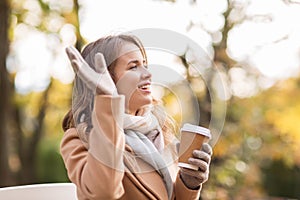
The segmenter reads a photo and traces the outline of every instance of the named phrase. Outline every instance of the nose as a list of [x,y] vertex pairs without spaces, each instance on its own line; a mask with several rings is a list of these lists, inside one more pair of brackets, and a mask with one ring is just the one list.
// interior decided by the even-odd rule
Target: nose
[[152,75],[148,69],[143,67],[142,74],[141,73],[142,79],[151,79]]

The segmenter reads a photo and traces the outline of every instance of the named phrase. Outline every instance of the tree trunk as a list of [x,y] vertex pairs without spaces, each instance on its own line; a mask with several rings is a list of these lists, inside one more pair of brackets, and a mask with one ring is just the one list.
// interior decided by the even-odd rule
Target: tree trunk
[[21,142],[19,145],[20,146],[19,153],[21,158],[22,168],[21,172],[20,183],[23,184],[36,183],[37,181],[37,168],[36,170],[37,162],[37,152],[39,143],[42,138],[44,134],[44,120],[48,106],[48,95],[52,85],[52,81],[51,81],[47,89],[44,91],[43,96],[40,102],[41,103],[39,106],[40,110],[38,115],[36,119],[35,118],[36,124],[32,136],[26,140],[23,137],[19,142],[23,141],[23,146]]
[[74,5],[73,12],[74,12],[76,16],[76,20],[73,25],[76,27],[76,38],[77,38],[75,46],[80,52],[82,50],[80,49],[84,46],[85,42],[81,34],[80,29],[80,23],[79,14],[80,6],[78,0],[73,0]]
[[1,143],[0,148],[0,187],[9,185],[13,184],[13,180],[11,171],[9,167],[9,151],[8,147],[9,137],[9,133],[10,129],[8,129],[10,122],[10,118],[9,116],[11,112],[11,99],[12,95],[11,88],[12,90],[12,85],[9,79],[9,75],[6,68],[6,58],[8,54],[9,44],[8,36],[9,22],[10,8],[8,0],[2,0],[0,3],[0,42],[1,46],[0,51],[0,89],[1,93],[0,102],[0,120],[1,124],[0,129],[0,139]]

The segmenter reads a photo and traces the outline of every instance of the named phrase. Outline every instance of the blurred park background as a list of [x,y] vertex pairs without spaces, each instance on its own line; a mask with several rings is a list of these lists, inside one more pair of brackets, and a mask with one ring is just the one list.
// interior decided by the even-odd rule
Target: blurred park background
[[[94,0],[1,0],[0,5],[0,121],[0,187],[25,184],[69,181],[59,151],[59,145],[63,132],[61,126],[62,118],[71,106],[73,73],[64,51],[66,46],[73,45],[80,49],[87,43],[115,30],[128,30],[140,28],[164,28],[184,34],[199,44],[206,52],[213,62],[203,62],[203,74],[196,73],[186,60],[186,53],[181,54],[175,61],[185,67],[184,73],[196,95],[201,115],[199,124],[208,126],[211,118],[211,93],[215,93],[219,100],[226,103],[226,117],[219,140],[215,145],[209,180],[203,187],[201,198],[206,200],[221,199],[300,199],[300,34],[300,1],[291,0],[124,0],[98,1]],[[177,99],[168,91],[163,91],[161,97],[170,114],[179,119],[180,111],[174,108]],[[218,86],[215,80],[216,72],[223,78],[223,93],[217,90]],[[175,91],[180,90],[180,83],[171,83]],[[208,88],[215,88],[208,92]]]

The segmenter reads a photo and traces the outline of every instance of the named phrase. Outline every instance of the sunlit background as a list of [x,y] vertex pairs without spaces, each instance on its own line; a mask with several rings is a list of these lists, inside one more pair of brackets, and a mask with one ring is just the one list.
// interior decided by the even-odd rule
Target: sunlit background
[[[228,8],[227,0],[202,0],[194,1],[180,0],[173,2],[165,1],[131,0],[122,1],[118,0],[100,1],[87,0],[80,2],[81,8],[79,13],[81,34],[89,42],[107,34],[144,28],[160,28],[172,30],[186,35],[196,42],[210,53],[210,47],[222,39],[221,32],[225,22],[223,14]],[[258,70],[270,81],[262,83],[262,87],[270,87],[274,80],[285,79],[299,74],[299,59],[300,25],[297,21],[300,17],[300,6],[296,4],[288,5],[282,0],[251,1],[231,1],[235,4],[241,4],[240,9],[232,12],[230,18],[237,22],[228,35],[228,45],[227,52],[230,57],[240,62],[247,62],[249,66]],[[41,23],[42,12],[37,1],[28,0],[23,3],[23,8],[29,11],[24,17],[24,23],[16,24],[14,42],[11,47],[13,52],[12,63],[8,65],[10,72],[17,71],[16,82],[16,87],[19,92],[24,93],[34,90],[45,89],[49,83],[49,74],[65,83],[70,83],[74,78],[63,52],[65,47],[75,43],[76,38],[72,24],[66,24],[64,19],[54,14],[47,19],[47,28],[60,35],[44,33],[33,27]],[[66,0],[57,2],[49,0],[50,9],[57,10],[72,10],[72,0]],[[250,96],[255,94],[251,81],[246,81],[245,86],[249,93],[245,94],[236,87],[232,90],[239,96]],[[243,71],[234,69],[230,72],[233,79],[240,83],[243,78]],[[17,23],[17,19],[13,18],[13,22]],[[243,4],[247,4],[246,9]]]
[[[84,45],[101,37],[110,34],[144,28],[157,28],[171,30],[184,35],[199,45],[208,55],[200,62],[205,74],[200,75],[194,72],[192,66],[185,62],[187,58],[186,52],[178,56],[148,51],[149,59],[166,66],[170,66],[188,80],[198,101],[201,118],[199,124],[208,125],[212,116],[210,92],[216,93],[220,102],[226,103],[226,118],[221,135],[215,145],[210,178],[203,188],[201,199],[260,199],[283,198],[300,199],[300,100],[300,22],[300,1],[292,0],[121,0],[80,0],[7,0],[11,11],[9,15],[9,52],[6,58],[7,75],[13,86],[10,93],[10,99],[13,113],[7,124],[7,139],[2,142],[8,151],[1,150],[1,154],[6,153],[8,158],[7,170],[12,175],[0,185],[9,185],[42,182],[59,182],[68,181],[59,153],[59,143],[62,135],[61,120],[70,107],[74,74],[65,53],[65,47],[73,45],[81,49]],[[190,107],[181,105],[171,92],[158,89],[154,93],[163,100],[167,112],[178,121],[195,119]],[[169,88],[179,93],[185,93],[180,81],[171,82]],[[221,93],[214,75],[217,71],[222,78],[223,85]],[[30,149],[30,140],[37,136],[36,149]],[[222,108],[217,107],[215,112],[223,112]],[[27,169],[31,172],[29,176],[24,175]],[[208,91],[210,85],[214,90]],[[22,152],[25,148],[28,154]]]

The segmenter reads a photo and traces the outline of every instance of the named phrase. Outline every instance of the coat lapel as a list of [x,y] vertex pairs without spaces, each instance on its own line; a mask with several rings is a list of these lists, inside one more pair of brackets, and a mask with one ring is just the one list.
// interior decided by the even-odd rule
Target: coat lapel
[[127,171],[126,175],[131,179],[134,184],[142,190],[147,190],[145,191],[149,192],[158,199],[168,199],[168,197],[163,180],[159,174],[154,168],[144,161],[136,156],[135,155],[131,147],[127,145],[125,146],[124,163],[125,165],[128,171]]

